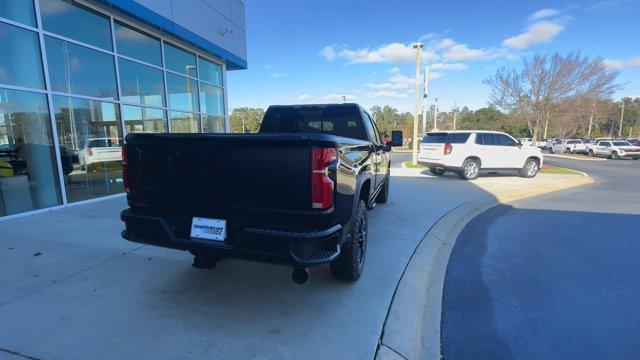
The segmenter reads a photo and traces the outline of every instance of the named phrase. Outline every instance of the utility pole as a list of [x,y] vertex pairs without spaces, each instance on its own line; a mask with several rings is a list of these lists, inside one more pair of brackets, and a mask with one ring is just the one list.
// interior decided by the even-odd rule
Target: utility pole
[[434,101],[434,113],[433,126],[433,130],[436,131],[437,131],[437,118],[438,112],[437,103],[439,99],[440,98],[435,98]]
[[594,103],[592,105],[592,109],[590,115],[589,125],[588,130],[588,138],[591,138],[591,134],[592,130],[594,116],[596,105],[595,100]]
[[421,52],[423,45],[422,43],[416,43],[413,45],[413,49],[416,49],[416,67],[415,90],[414,119],[413,129],[412,146],[412,163],[417,166],[418,148],[418,134],[420,101],[419,97],[420,93],[419,85]]
[[454,102],[454,106],[453,110],[454,114],[453,123],[453,128],[454,132],[456,130],[457,114],[458,113],[457,102]]
[[619,131],[618,136],[621,137],[622,133],[623,120],[624,116],[625,104],[625,98],[623,98],[622,101],[622,108],[620,120],[619,127]]
[[428,63],[425,67],[424,86],[423,95],[422,118],[422,133],[426,134],[427,130],[427,118],[428,100],[429,84],[429,80],[430,72]]

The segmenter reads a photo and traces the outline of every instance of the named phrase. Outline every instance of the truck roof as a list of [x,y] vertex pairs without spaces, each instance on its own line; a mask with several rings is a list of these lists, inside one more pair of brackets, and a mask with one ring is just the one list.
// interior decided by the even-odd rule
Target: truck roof
[[291,108],[312,107],[355,107],[362,108],[359,104],[355,103],[328,103],[326,104],[300,104],[278,105],[270,105],[269,108],[273,108],[286,107]]

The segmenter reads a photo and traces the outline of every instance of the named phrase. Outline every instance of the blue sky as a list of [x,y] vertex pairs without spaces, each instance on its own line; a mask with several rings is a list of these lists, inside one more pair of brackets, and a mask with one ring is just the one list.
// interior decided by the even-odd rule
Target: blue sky
[[481,82],[501,66],[518,67],[522,58],[538,54],[567,53],[575,50],[592,58],[601,55],[610,69],[621,70],[619,81],[625,88],[614,96],[640,96],[640,0],[619,0],[566,2],[550,1],[435,1],[297,0],[246,0],[248,69],[228,72],[229,107],[266,107],[271,104],[340,102],[343,96],[368,108],[374,105],[392,105],[403,111],[412,110],[415,73],[415,52],[411,48],[412,43],[419,40],[425,43],[422,64],[431,63],[430,105],[437,96],[440,110],[449,110],[455,104],[476,109],[487,105],[489,89]]

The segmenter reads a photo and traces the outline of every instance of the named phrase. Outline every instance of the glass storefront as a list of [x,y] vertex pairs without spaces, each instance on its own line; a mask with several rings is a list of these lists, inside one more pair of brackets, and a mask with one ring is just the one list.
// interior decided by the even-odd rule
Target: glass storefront
[[[62,203],[51,125],[46,95],[37,93],[5,89],[0,89],[0,216],[8,215],[58,205]],[[63,169],[68,170],[68,163],[62,162]]]
[[123,191],[121,158],[122,132],[120,124],[118,107],[113,103],[59,96],[54,96],[53,101],[59,144],[72,158],[72,171],[64,174],[65,189],[68,201],[72,202],[121,192]]
[[[61,0],[12,0],[0,2],[0,67],[0,217],[123,192],[121,154],[122,144],[127,133],[188,133],[225,131],[224,66],[172,40],[168,42],[154,31],[140,28],[81,1]],[[36,4],[41,18],[37,19]]]

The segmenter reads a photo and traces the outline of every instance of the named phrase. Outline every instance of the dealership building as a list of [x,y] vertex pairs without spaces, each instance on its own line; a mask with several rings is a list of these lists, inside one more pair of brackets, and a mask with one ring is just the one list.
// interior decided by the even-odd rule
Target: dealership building
[[125,134],[135,132],[158,133],[217,133],[229,130],[228,117],[226,71],[247,69],[244,2],[237,0],[0,0],[0,219],[122,194],[123,190],[120,152]]

